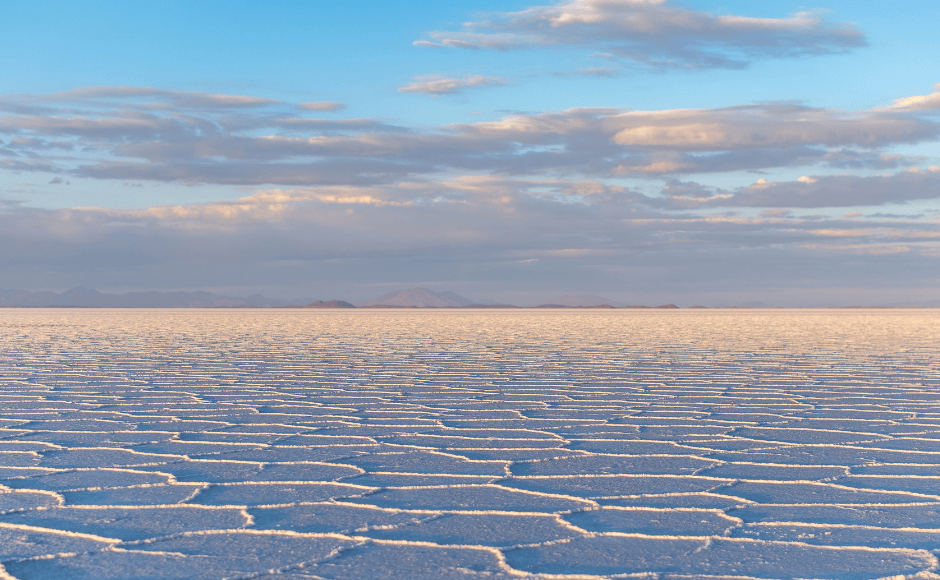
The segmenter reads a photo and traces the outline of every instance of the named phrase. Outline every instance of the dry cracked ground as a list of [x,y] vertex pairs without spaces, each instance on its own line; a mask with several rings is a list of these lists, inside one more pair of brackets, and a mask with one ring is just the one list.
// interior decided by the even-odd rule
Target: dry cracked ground
[[532,578],[940,578],[940,313],[933,311],[757,311],[601,312],[6,310],[0,316],[0,578],[145,579]]

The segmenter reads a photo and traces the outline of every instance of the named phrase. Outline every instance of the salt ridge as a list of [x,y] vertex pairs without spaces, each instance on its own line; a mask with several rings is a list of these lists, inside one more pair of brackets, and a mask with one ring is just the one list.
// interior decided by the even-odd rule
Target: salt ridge
[[940,366],[939,315],[928,312],[532,312],[160,311],[108,312],[35,310],[0,312],[0,578],[330,578],[764,578],[940,578]]

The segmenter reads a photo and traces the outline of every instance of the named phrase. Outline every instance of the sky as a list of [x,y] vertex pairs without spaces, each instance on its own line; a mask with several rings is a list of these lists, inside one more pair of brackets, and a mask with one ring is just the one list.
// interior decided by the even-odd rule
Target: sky
[[838,305],[926,302],[940,299],[940,18],[935,2],[822,1],[811,6],[785,1],[588,0],[544,3],[518,1],[350,2],[65,2],[4,3],[0,15],[0,288],[61,291],[80,285],[105,291],[206,290],[227,294],[359,300],[414,286],[523,305],[566,294],[598,294],[624,303]]

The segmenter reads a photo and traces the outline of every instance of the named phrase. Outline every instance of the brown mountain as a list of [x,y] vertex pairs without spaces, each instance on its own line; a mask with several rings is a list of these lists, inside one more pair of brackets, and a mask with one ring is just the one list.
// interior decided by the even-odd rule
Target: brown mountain
[[319,300],[303,307],[306,308],[356,308],[356,306],[348,302],[340,300],[335,300],[323,301]]
[[475,303],[473,301],[450,291],[436,292],[423,288],[415,288],[388,293],[374,299],[354,303],[358,307],[425,307],[454,308],[468,306]]
[[593,295],[566,295],[561,297],[541,302],[533,306],[540,307],[556,308],[559,307],[595,307],[607,305],[615,307],[621,307],[625,304],[599,296]]

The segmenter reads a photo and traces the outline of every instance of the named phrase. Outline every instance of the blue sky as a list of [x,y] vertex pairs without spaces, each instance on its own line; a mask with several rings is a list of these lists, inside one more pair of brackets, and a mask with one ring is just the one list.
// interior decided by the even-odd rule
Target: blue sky
[[940,88],[937,6],[927,2],[674,2],[662,0],[584,1],[556,3],[512,2],[200,2],[43,2],[5,5],[0,29],[0,287],[61,290],[80,284],[108,290],[179,289],[356,299],[415,285],[522,303],[567,293],[599,293],[624,302],[731,303],[759,300],[786,305],[923,301],[939,298]]

